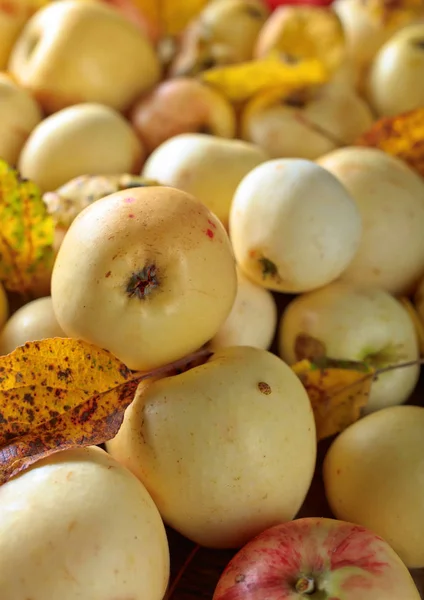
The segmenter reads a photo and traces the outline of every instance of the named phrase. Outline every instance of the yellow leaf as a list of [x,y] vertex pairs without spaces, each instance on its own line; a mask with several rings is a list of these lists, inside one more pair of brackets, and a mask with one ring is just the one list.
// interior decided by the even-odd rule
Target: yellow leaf
[[368,132],[362,135],[358,141],[357,145],[377,148],[402,160],[424,177],[424,106],[392,117],[383,118],[375,122]]
[[107,351],[82,341],[68,338],[53,338],[34,342],[29,342],[5,356],[0,356],[0,484],[47,455],[72,447],[104,443],[115,436],[122,422],[124,411],[131,402],[139,383],[145,379],[172,375],[192,366],[211,355],[210,351],[203,349],[180,360],[146,373],[133,372]]
[[43,202],[40,190],[34,183],[21,179],[19,173],[0,158],[0,279],[7,290],[20,293],[26,294],[36,288],[41,280],[51,271],[54,259],[53,247],[54,233],[54,223]]
[[424,356],[424,326],[415,308],[409,299],[404,297],[399,300],[407,311],[410,317],[415,329],[419,347],[420,356]]
[[325,83],[327,77],[327,73],[323,65],[315,59],[292,63],[286,62],[274,54],[265,58],[238,64],[212,68],[203,72],[199,77],[205,82],[222,92],[231,102],[243,102],[262,92],[273,90],[289,92],[307,86]]
[[360,418],[362,408],[367,404],[371,387],[375,372],[372,368],[360,362],[332,360],[332,359],[323,358],[317,359],[314,363],[305,359],[292,366],[293,371],[297,374],[305,387],[310,399],[314,413],[318,440],[337,434],[345,429]]

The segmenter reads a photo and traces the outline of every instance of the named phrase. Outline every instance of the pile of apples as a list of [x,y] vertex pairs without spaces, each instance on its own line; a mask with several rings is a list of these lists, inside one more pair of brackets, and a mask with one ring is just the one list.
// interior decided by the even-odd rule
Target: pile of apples
[[[35,298],[11,312],[9,295],[0,287],[0,354],[6,354],[27,341],[56,337],[78,338],[108,350],[133,370],[146,371],[173,363],[207,345],[212,356],[177,375],[150,379],[140,385],[118,433],[103,449],[92,447],[57,452],[0,487],[0,599],[5,600],[162,600],[169,582],[169,550],[164,523],[209,549],[242,548],[223,572],[213,600],[269,599],[364,600],[417,600],[421,597],[407,568],[424,568],[424,408],[407,404],[420,376],[419,322],[424,322],[424,179],[404,162],[376,149],[355,146],[355,142],[377,119],[424,106],[424,6],[422,1],[348,0],[302,4],[257,0],[212,0],[176,39],[164,39],[120,2],[98,0],[0,1],[0,157],[38,185],[56,225],[54,268]],[[308,394],[291,367],[297,361],[318,356],[357,361],[388,370],[375,381],[363,417],[334,439],[325,458],[322,476],[334,519],[296,519],[316,470],[317,444],[314,416]],[[329,82],[289,92],[268,90],[238,104],[201,79],[206,69],[263,59],[275,52],[288,63],[317,57],[330,72]],[[414,301],[416,314],[405,308],[402,297]]]

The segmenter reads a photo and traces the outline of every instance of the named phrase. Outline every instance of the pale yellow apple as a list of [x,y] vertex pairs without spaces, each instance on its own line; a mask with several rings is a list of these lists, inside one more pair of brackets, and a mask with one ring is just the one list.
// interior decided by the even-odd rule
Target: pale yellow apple
[[348,58],[354,68],[356,84],[363,91],[365,77],[374,58],[379,49],[398,31],[409,24],[424,20],[424,7],[421,0],[399,0],[395,2],[384,0],[337,0],[332,4],[332,8],[341,20],[345,36]]
[[173,188],[155,186],[123,190],[96,201],[78,214],[65,235],[57,256],[52,275],[52,292],[53,308],[60,326],[69,337],[80,338],[111,351],[131,369],[146,370],[172,362],[196,350],[212,338],[229,314],[235,298],[237,282],[234,257],[226,231],[220,222],[204,205],[189,194]]
[[251,346],[267,350],[271,345],[277,326],[277,309],[275,300],[271,292],[251,281],[237,267],[237,294],[231,312],[210,343],[210,348],[215,349],[228,346]]
[[57,337],[67,337],[59,325],[55,316],[53,309],[52,301],[50,296],[46,296],[31,301],[25,304],[12,314],[1,331],[0,336],[0,355],[6,355],[27,342]]
[[419,279],[424,273],[424,180],[402,161],[378,149],[368,148],[347,147],[339,149],[319,158],[317,162],[340,180],[355,201],[362,218],[363,230],[360,246],[354,258],[342,275],[343,281],[378,286],[396,295],[407,294],[414,289]]
[[[318,290],[300,296],[291,301],[284,311],[281,319],[279,331],[279,355],[291,365],[300,360],[317,356],[325,356],[336,359],[363,361],[375,368],[379,368],[419,359],[419,350],[414,325],[408,313],[399,301],[386,292],[377,288],[355,286],[339,282],[335,282]],[[418,363],[414,366],[392,370],[382,374],[372,384],[370,396],[364,412],[371,412],[407,401],[417,384],[420,368]]]
[[146,489],[134,476],[99,448],[91,447],[62,451],[38,462],[29,469],[0,487],[0,593],[3,600],[23,599],[102,600],[109,598],[139,600],[162,600],[169,579],[169,550],[165,529],[157,509]]
[[149,153],[168,139],[180,134],[190,132],[198,132],[226,138],[234,138],[236,133],[236,119],[234,109],[227,99],[218,91],[195,79],[180,77],[162,82],[146,97],[137,102],[131,113],[130,118],[135,130],[139,135]]
[[33,130],[22,150],[18,164],[21,174],[37,183],[43,192],[55,190],[77,176],[87,175],[135,173],[140,169],[145,153],[143,146],[128,122],[115,109],[99,104],[83,103],[78,105],[64,109],[45,119]]
[[367,98],[378,116],[391,116],[424,106],[424,22],[421,24],[411,25],[402,29],[390,38],[378,52],[371,66],[367,83]]
[[273,158],[304,158],[313,160],[336,148],[354,143],[358,137],[370,128],[374,120],[371,112],[364,100],[359,97],[353,88],[340,82],[335,82],[323,86],[313,87],[289,94],[276,90],[257,95],[245,105],[241,117],[241,138],[254,143],[265,150]]
[[51,113],[74,104],[84,102],[98,102],[119,110],[126,110],[144,92],[156,84],[160,77],[160,64],[152,45],[140,28],[115,9],[101,2],[82,2],[78,0],[63,0],[49,4],[38,12],[28,21],[15,44],[7,67],[20,83],[32,92],[47,112]]
[[272,524],[292,520],[302,504],[312,479],[316,455],[315,423],[308,396],[300,381],[290,368],[276,356],[262,349],[238,346],[220,349],[204,364],[179,375],[139,386],[135,399],[126,412],[123,424],[117,436],[107,444],[108,451],[143,481],[167,523],[187,537],[204,546],[219,548],[240,546]]
[[361,220],[354,202],[342,185],[323,168],[308,160],[287,158],[267,161],[255,168],[243,178],[235,193],[231,207],[229,230],[237,262],[244,273],[257,284],[274,291],[294,293],[306,291],[322,286],[337,278],[349,264],[358,248],[361,234]]
[[193,76],[204,70],[217,65],[232,64],[247,61],[253,58],[253,52],[257,37],[269,14],[269,10],[261,0],[215,0],[206,5],[196,19],[191,23],[183,34],[179,49],[169,71],[171,76]]
[[268,157],[265,152],[255,145],[239,140],[232,140],[199,133],[189,133],[176,136],[161,144],[146,160],[142,173],[145,178],[157,180],[162,184],[178,188],[194,195],[210,209],[227,226],[232,199],[236,189],[242,178],[256,166],[266,161]]
[[292,60],[318,59],[331,74],[338,70],[345,61],[345,43],[343,27],[337,14],[329,8],[320,6],[284,5],[275,9],[260,31],[255,46],[254,54],[256,58],[262,58],[276,51]]
[[345,519],[372,529],[389,543],[409,568],[424,568],[424,549],[422,535],[424,524],[424,408],[416,406],[398,406],[385,409],[361,419],[338,436],[330,448],[325,458],[323,472],[326,494],[333,512],[339,519]]
[[1,130],[0,141],[0,158],[6,161],[11,165],[15,166],[26,140],[33,129],[39,124],[42,119],[42,114],[40,108],[37,103],[27,91],[16,83],[8,76],[4,73],[0,73],[0,126]]

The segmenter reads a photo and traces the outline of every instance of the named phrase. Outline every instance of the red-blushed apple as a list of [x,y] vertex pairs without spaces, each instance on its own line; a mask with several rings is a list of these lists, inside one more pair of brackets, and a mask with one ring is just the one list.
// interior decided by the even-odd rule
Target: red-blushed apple
[[162,82],[148,95],[140,99],[133,108],[130,115],[130,119],[136,132],[137,132],[149,153],[168,139],[182,133],[205,133],[226,138],[233,138],[236,133],[236,122],[235,111],[227,99],[218,91],[193,78],[180,77]]
[[224,571],[213,594],[213,600],[327,600],[420,600],[420,595],[407,568],[387,542],[368,529],[347,522],[331,519],[303,518],[269,528],[245,545],[233,558]]

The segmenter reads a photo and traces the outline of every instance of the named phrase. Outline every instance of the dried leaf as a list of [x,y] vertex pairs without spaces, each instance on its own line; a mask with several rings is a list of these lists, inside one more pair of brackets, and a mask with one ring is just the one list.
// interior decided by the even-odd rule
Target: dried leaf
[[277,90],[288,93],[307,86],[324,83],[327,78],[327,73],[324,67],[318,60],[314,59],[291,63],[286,61],[277,54],[273,54],[264,58],[243,63],[208,69],[199,76],[202,80],[220,91],[232,102],[243,102],[248,100],[259,93],[271,90]]
[[420,356],[424,356],[424,326],[415,308],[411,302],[408,298],[403,297],[399,299],[401,303],[407,311],[410,317],[415,329],[419,347]]
[[379,149],[402,160],[424,177],[424,106],[393,117],[382,118],[374,123],[370,130],[361,136],[356,145],[371,147]]
[[23,294],[27,294],[36,288],[51,270],[54,259],[53,245],[54,235],[54,221],[48,214],[39,189],[37,185],[30,181],[21,179],[19,173],[0,158],[0,280],[7,290]]
[[131,402],[139,383],[144,379],[175,374],[209,356],[211,352],[205,349],[165,366],[146,373],[134,373],[107,351],[82,341],[65,338],[54,338],[25,344],[8,355],[0,357],[0,485],[35,462],[48,455],[75,446],[83,446],[104,443],[115,436],[122,422],[124,411]]
[[308,393],[314,413],[317,431],[317,439],[320,440],[338,433],[342,431],[360,418],[362,408],[367,404],[375,372],[372,368],[361,362],[334,360],[326,358],[320,358],[313,363],[305,359],[292,366],[293,370],[300,378]]

